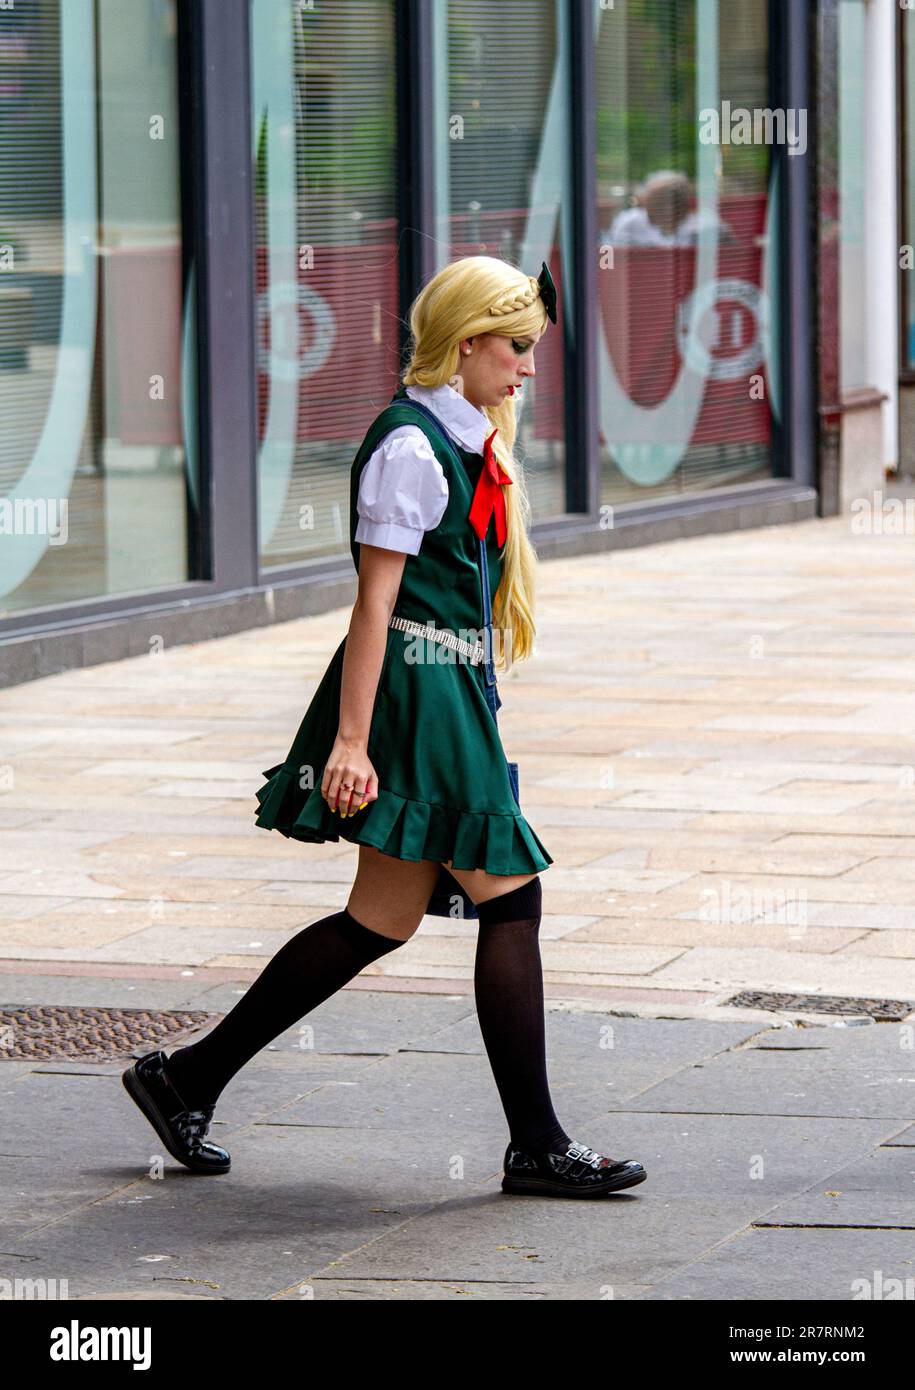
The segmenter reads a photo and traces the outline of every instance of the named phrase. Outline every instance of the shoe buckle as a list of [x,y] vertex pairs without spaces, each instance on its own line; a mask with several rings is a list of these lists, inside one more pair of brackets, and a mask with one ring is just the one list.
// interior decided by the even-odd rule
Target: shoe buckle
[[212,1116],[212,1110],[187,1111],[181,1122],[181,1128],[185,1135],[199,1142],[204,1137]]
[[578,1141],[572,1141],[566,1150],[566,1156],[584,1163],[596,1169],[600,1167],[604,1162],[603,1156]]

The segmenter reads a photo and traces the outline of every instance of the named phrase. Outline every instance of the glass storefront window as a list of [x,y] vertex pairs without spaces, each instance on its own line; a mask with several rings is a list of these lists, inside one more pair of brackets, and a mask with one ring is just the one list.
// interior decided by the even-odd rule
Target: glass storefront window
[[276,567],[348,552],[350,466],[366,429],[397,388],[399,360],[399,292],[396,202],[396,87],[393,0],[367,6],[362,0],[339,0],[332,5],[301,5],[295,0],[251,0],[253,158],[255,181],[259,546],[262,567]]
[[565,411],[563,369],[565,317],[567,313],[563,222],[570,210],[570,172],[568,55],[562,40],[566,20],[562,0],[508,0],[495,6],[487,0],[432,0],[435,29],[434,89],[436,96],[435,138],[436,244],[438,267],[460,257],[479,254],[497,256],[536,276],[545,260],[557,287],[560,311],[558,324],[549,325],[535,356],[536,374],[525,386],[515,449],[523,461],[534,521],[539,523],[565,513]]
[[4,422],[0,463],[0,616],[109,595],[174,586],[191,578],[197,499],[196,441],[185,432],[185,416],[196,419],[195,333],[185,303],[182,237],[176,0],[31,0],[0,8],[0,413]]
[[[598,390],[603,504],[624,507],[659,498],[770,477],[773,398],[778,386],[772,351],[775,325],[770,325],[777,223],[770,181],[771,149],[754,114],[769,107],[768,4],[763,0],[634,0],[616,6],[593,0],[597,100],[598,266]],[[734,125],[749,114],[751,139],[738,138]]]

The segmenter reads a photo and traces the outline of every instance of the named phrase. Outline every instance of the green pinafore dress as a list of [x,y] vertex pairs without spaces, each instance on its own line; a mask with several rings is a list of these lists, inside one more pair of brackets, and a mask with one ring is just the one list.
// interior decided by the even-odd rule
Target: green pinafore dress
[[[454,868],[508,875],[539,873],[554,861],[515,801],[501,739],[485,693],[483,663],[475,665],[445,645],[389,627],[368,739],[368,755],[378,775],[378,799],[346,819],[331,811],[321,793],[323,775],[337,735],[346,636],[331,659],[284,761],[262,772],[267,781],[257,792],[256,825],[304,842],[347,841],[369,845],[399,860],[452,862]],[[468,518],[484,458],[454,445],[464,468],[460,469],[433,429],[409,404],[403,387],[368,429],[352,466],[350,498],[350,547],[357,573],[361,546],[355,540],[358,492],[362,469],[385,436],[400,424],[422,427],[444,472],[450,494],[439,526],[425,533],[418,555],[407,554],[393,613],[474,641],[483,627],[478,538]],[[502,574],[494,514],[485,539],[491,594],[495,594]]]

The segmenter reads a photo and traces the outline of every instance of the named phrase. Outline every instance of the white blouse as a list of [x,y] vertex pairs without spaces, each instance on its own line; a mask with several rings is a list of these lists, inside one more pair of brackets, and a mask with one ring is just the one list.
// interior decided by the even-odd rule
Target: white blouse
[[[445,512],[449,495],[447,480],[424,432],[419,426],[401,425],[387,434],[363,467],[357,499],[358,520],[354,541],[414,555],[419,553],[425,531],[436,528]],[[410,385],[405,394],[430,408],[461,447],[473,453],[482,453],[485,440],[493,430],[487,416],[447,383],[434,388]]]

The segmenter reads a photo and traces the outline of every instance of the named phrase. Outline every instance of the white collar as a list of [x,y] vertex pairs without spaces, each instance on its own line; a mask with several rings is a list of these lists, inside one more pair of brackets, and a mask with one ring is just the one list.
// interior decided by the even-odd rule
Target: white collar
[[485,441],[494,428],[485,414],[446,383],[435,387],[411,385],[406,388],[406,394],[426,406],[435,413],[460,445],[470,452],[482,455]]

